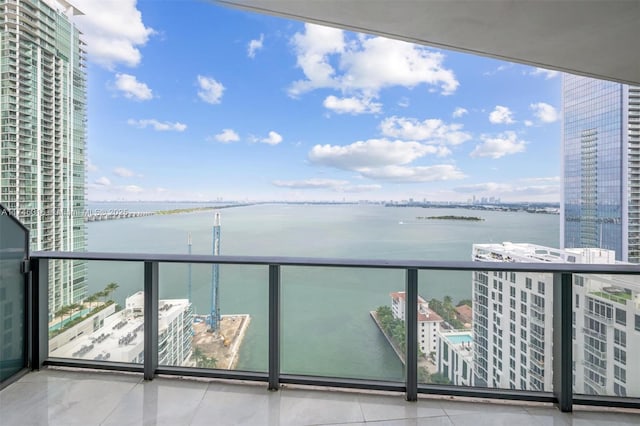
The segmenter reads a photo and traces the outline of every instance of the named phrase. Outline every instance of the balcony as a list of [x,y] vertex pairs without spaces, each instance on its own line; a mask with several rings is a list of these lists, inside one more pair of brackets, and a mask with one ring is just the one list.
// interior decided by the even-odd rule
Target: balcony
[[[586,396],[575,394],[572,388],[571,287],[573,273],[640,274],[637,266],[565,264],[547,264],[363,260],[304,258],[103,253],[34,252],[23,258],[19,249],[9,259],[24,270],[28,319],[24,327],[26,346],[18,371],[41,370],[24,376],[0,394],[3,412],[23,413],[25,401],[46,400],[52,405],[38,404],[34,416],[64,424],[66,416],[87,417],[86,423],[117,422],[123,418],[147,420],[157,418],[169,422],[181,413],[192,416],[184,422],[197,424],[213,415],[228,419],[230,424],[240,423],[237,416],[246,416],[245,424],[255,424],[252,419],[266,422],[274,414],[276,424],[337,423],[430,418],[446,424],[478,420],[480,412],[486,413],[488,424],[503,416],[504,423],[531,424],[561,418],[568,423],[582,414],[563,414],[554,409],[540,408],[542,404],[556,404],[566,413],[581,404],[615,407],[640,407],[639,399]],[[536,391],[444,385],[424,382],[419,376],[418,323],[418,271],[467,271],[544,272],[554,273],[553,326],[548,329],[555,339],[548,352],[554,358],[552,390]],[[370,377],[354,374],[347,367],[342,374],[330,375],[317,366],[314,373],[301,373],[291,366],[293,344],[287,334],[292,324],[300,322],[306,312],[293,316],[283,306],[300,301],[295,296],[300,281],[291,281],[292,270],[304,277],[314,274],[335,278],[330,272],[337,268],[352,275],[365,277],[371,273],[387,275],[405,289],[406,335],[404,366],[393,378],[381,378],[378,371],[369,371]],[[254,324],[264,332],[264,351],[256,353],[265,359],[265,367],[248,370],[182,365],[162,365],[159,361],[163,322],[163,307],[160,295],[172,281],[172,266],[210,268],[214,265],[252,272],[259,290],[257,300],[264,310],[264,317]],[[143,348],[140,359],[124,362],[109,360],[88,352],[81,354],[56,352],[50,335],[53,312],[49,312],[49,297],[60,297],[50,290],[50,278],[63,276],[83,261],[104,264],[107,270],[135,268],[142,295],[136,313],[139,323],[129,325],[139,331],[136,342]],[[471,405],[434,400],[432,395],[517,401],[516,406],[498,405],[494,413],[484,405]],[[28,245],[18,233],[5,233],[3,227],[3,247],[11,247],[9,239],[19,248]],[[78,330],[68,341],[90,338],[96,326],[89,332]],[[112,374],[72,371],[68,369],[110,370]],[[72,321],[82,308],[75,307],[63,320]],[[358,349],[350,344],[336,348],[337,353]],[[95,410],[86,409],[95,399],[105,405]],[[324,347],[333,344],[327,337],[315,339]],[[349,334],[354,341],[363,331],[357,327]],[[21,280],[17,267],[8,279]],[[310,364],[319,360],[313,353],[308,353]],[[326,310],[328,320],[332,319],[333,307]],[[192,377],[198,381],[179,380],[175,377]],[[335,392],[320,392],[318,388],[331,388]],[[621,416],[620,422],[638,419]],[[342,328],[350,330],[352,324],[342,323]],[[336,392],[337,388],[352,389],[348,392]],[[545,421],[537,415],[549,416]]]
[[438,398],[421,398],[416,402],[408,402],[394,394],[384,393],[325,392],[315,388],[288,387],[276,392],[268,392],[263,387],[250,384],[197,380],[184,380],[162,377],[149,382],[135,375],[92,372],[82,372],[51,368],[23,376],[17,383],[0,392],[4,425],[23,425],[27,411],[30,424],[99,424],[244,425],[290,425],[365,424],[380,425],[403,424],[449,425],[485,424],[524,425],[614,424],[623,425],[637,424],[638,416],[630,413],[579,411],[572,413],[562,413],[546,405],[489,404],[478,400],[454,401]]

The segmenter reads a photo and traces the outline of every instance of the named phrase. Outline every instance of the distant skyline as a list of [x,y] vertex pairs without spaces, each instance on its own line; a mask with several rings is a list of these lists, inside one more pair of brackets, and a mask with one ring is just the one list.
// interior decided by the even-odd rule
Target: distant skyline
[[86,15],[73,18],[84,34],[89,54],[88,79],[88,200],[255,200],[396,200],[465,201],[472,197],[499,197],[503,201],[560,201],[560,73],[536,68],[220,7],[207,2],[177,1],[162,2],[126,0],[102,2],[78,0],[71,2]]

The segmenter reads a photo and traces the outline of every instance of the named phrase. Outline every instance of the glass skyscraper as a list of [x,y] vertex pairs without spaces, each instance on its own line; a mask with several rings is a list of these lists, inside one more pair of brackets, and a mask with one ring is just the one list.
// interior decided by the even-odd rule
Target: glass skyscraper
[[[67,1],[57,3],[40,0],[0,0],[0,89],[1,93],[0,104],[0,203],[14,214],[30,231],[30,246],[32,250],[85,251],[86,235],[84,221],[85,197],[86,99],[85,54],[79,32],[66,14],[76,11]],[[86,294],[86,264],[82,262],[59,262],[51,262],[50,277],[49,307],[51,314],[65,305],[80,301]]]
[[616,259],[640,263],[640,150],[640,89],[617,83],[566,74],[563,78],[563,132],[562,155],[563,177],[561,212],[561,248],[598,247],[616,251]]

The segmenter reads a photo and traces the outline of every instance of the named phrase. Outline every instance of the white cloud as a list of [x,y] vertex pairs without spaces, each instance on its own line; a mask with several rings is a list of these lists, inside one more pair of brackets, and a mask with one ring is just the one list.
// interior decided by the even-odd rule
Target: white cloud
[[331,110],[336,113],[341,114],[350,114],[354,115],[372,113],[378,113],[381,111],[382,103],[373,102],[371,98],[352,97],[338,98],[336,96],[330,95],[323,102],[324,107]]
[[214,139],[219,142],[226,143],[236,142],[240,140],[240,138],[238,134],[232,129],[223,129],[221,133],[214,135]]
[[436,119],[427,119],[420,121],[414,118],[408,118],[392,116],[383,120],[380,125],[381,132],[385,136],[409,140],[413,140],[424,141],[431,144],[436,144],[459,145],[471,139],[471,134],[461,131],[463,126],[459,124],[453,124],[447,125],[442,120]]
[[199,75],[197,76],[198,84],[199,88],[198,95],[204,102],[212,104],[219,104],[221,100],[225,87],[220,83],[213,78]]
[[382,188],[382,186],[378,184],[359,184],[357,185],[347,185],[337,188],[337,192],[354,193],[358,193],[369,192],[378,190]]
[[289,90],[290,95],[296,96],[308,91],[318,88],[328,87],[337,88],[339,84],[334,79],[335,70],[329,61],[328,55],[342,53],[345,48],[344,34],[342,30],[310,24],[305,24],[305,33],[297,33],[293,36],[292,43],[296,51],[297,57],[297,65],[301,68],[307,79],[294,82]]
[[292,39],[292,43],[296,52],[298,67],[302,69],[306,79],[295,81],[289,89],[290,96],[298,96],[309,91],[320,88],[334,88],[348,93],[357,92],[374,98],[381,89],[394,86],[414,87],[423,83],[438,89],[444,95],[449,95],[456,91],[459,84],[452,71],[443,67],[444,55],[424,47],[396,40],[379,37],[360,36],[347,41],[342,30],[305,23],[305,33],[296,33]]
[[299,180],[277,180],[272,182],[273,185],[279,187],[293,189],[325,189],[343,193],[355,193],[375,191],[381,189],[381,185],[375,184],[366,184],[352,185],[349,181],[343,180],[327,179],[311,178],[313,179]]
[[530,127],[534,125],[533,121],[529,120],[525,120],[524,123],[526,127]]
[[464,108],[460,107],[457,107],[452,114],[452,117],[457,118],[459,118],[467,114],[468,114],[468,110]]
[[115,87],[124,94],[125,97],[129,99],[140,100],[149,100],[153,98],[152,90],[144,83],[138,81],[136,77],[132,75],[119,73],[116,74]]
[[513,119],[513,113],[508,107],[497,105],[493,111],[489,115],[489,121],[494,124],[511,124],[515,122]]
[[520,179],[520,181],[528,183],[538,184],[545,183],[554,183],[559,184],[561,180],[560,176],[553,176],[549,177],[544,177],[524,178]]
[[541,122],[546,123],[551,123],[557,121],[560,117],[558,111],[552,106],[548,104],[543,102],[539,102],[530,105],[530,109],[531,108],[536,118],[538,118]]
[[141,193],[144,191],[143,188],[140,187],[136,185],[128,185],[124,187],[124,191],[128,192],[129,193]]
[[115,169],[114,168],[113,173],[116,175],[122,177],[132,177],[136,174],[134,172],[130,170],[123,167],[119,167]]
[[161,122],[155,119],[145,119],[139,120],[129,119],[127,124],[140,128],[152,127],[155,131],[176,131],[180,132],[184,131],[188,127],[184,124],[179,122],[171,123],[173,122]]
[[89,158],[86,163],[86,170],[89,172],[94,172],[99,170],[98,166],[93,163],[92,162]]
[[271,131],[268,133],[268,137],[259,140],[259,142],[271,145],[276,145],[282,142],[283,141],[283,137],[275,131]]
[[398,101],[397,105],[403,108],[406,108],[410,106],[410,102],[409,98],[405,97],[403,97]]
[[506,183],[488,182],[469,185],[454,188],[454,191],[460,193],[470,193],[485,196],[495,196],[506,197],[513,200],[519,199],[522,200],[530,200],[535,197],[544,196],[540,199],[559,199],[560,187],[558,182],[551,182],[547,184],[531,185],[523,180],[513,183]]
[[359,170],[363,168],[372,168],[393,165],[407,164],[419,158],[429,154],[438,154],[439,148],[415,142],[391,141],[384,139],[371,139],[366,141],[359,141],[346,146],[330,145],[315,145],[308,154],[309,160],[313,163],[345,170]]
[[254,58],[257,51],[263,49],[264,34],[260,34],[260,35],[259,39],[254,39],[249,42],[248,47],[248,51],[247,53],[249,58]]
[[550,70],[541,68],[536,68],[528,74],[535,76],[544,76],[545,79],[551,79],[556,77],[561,74],[560,73],[559,71]]
[[75,17],[74,21],[81,31],[89,54],[89,58],[96,63],[109,69],[113,69],[118,63],[131,67],[137,66],[141,60],[141,54],[139,48],[146,44],[150,36],[154,34],[154,30],[143,23],[141,12],[136,7],[137,0],[100,1],[92,0],[74,0],[73,4],[84,13]]
[[295,189],[332,189],[341,186],[347,185],[350,182],[343,180],[325,179],[311,178],[313,179],[299,180],[277,180],[272,182],[273,185],[279,187]]
[[107,177],[103,176],[94,181],[94,183],[100,186],[107,186],[111,185],[111,182]]
[[371,169],[361,169],[360,173],[365,177],[378,180],[382,180],[399,183],[414,183],[438,181],[455,180],[462,179],[466,177],[463,172],[452,165],[444,164],[446,165],[421,166],[411,167],[394,165]]
[[493,70],[484,72],[483,75],[486,76],[492,76],[504,71],[513,67],[513,66],[512,62],[508,64],[499,65],[499,66]]
[[495,159],[508,155],[526,151],[525,150],[526,142],[522,140],[519,140],[515,132],[511,131],[508,131],[493,137],[485,135],[482,136],[483,143],[479,145],[478,144],[470,155],[473,157],[489,157]]

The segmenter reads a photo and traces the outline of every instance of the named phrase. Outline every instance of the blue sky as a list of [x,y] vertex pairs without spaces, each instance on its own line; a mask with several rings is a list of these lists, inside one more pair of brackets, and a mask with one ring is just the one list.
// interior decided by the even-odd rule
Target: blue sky
[[199,1],[76,0],[74,4],[86,14],[74,19],[85,35],[88,53],[88,199],[95,200],[390,200],[415,199],[464,201],[471,197],[501,197],[503,201],[559,201],[560,147],[560,74],[516,64],[234,10]]

